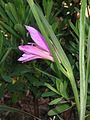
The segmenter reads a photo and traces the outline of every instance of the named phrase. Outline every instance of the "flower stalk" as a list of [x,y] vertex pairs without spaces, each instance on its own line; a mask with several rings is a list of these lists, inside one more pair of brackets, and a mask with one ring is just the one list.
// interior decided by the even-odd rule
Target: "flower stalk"
[[80,35],[79,50],[79,61],[80,75],[80,120],[85,120],[85,116],[86,106],[87,94],[86,86],[86,82],[85,78],[86,80],[85,75],[85,57],[84,59],[85,53],[85,14],[86,4],[86,0],[82,0],[81,2],[81,6],[80,19]]

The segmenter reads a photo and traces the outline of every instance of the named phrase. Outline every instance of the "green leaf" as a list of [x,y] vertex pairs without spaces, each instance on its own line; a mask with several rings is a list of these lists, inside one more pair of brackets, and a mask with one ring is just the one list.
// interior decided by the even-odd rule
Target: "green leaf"
[[25,26],[26,24],[27,26],[30,21],[30,19],[32,15],[31,8],[30,10],[29,6],[27,6],[26,11],[25,15],[26,13],[26,17],[23,19],[25,19],[24,22],[25,20],[24,24],[25,22]]
[[85,67],[85,36],[86,38],[85,33],[85,24],[86,18],[85,17],[86,5],[87,1],[86,0],[82,0],[81,3],[80,19],[80,34],[79,41],[80,39],[79,48],[79,66],[80,70],[79,68],[80,74],[80,120],[85,120],[85,116],[86,106],[87,92],[87,82],[85,72],[86,74]]
[[30,84],[31,84],[36,87],[43,86],[43,82],[39,81],[40,80],[36,78],[32,76],[31,75]]
[[88,37],[87,46],[87,65],[86,74],[87,76],[86,75],[87,81],[88,83],[90,76],[90,25],[89,27]]
[[5,10],[8,16],[15,25],[16,21],[13,16],[11,12],[9,4],[5,4]]
[[56,87],[59,92],[60,92],[60,85],[62,81],[60,79],[56,79]]
[[44,75],[48,75],[47,76],[55,79],[59,79],[57,77],[46,72],[36,67],[35,68],[36,70],[44,74]]
[[3,45],[4,41],[3,40],[3,35],[0,31],[0,59],[1,61],[2,53]]
[[9,2],[8,5],[10,11],[12,15],[17,23],[19,22],[16,10],[14,4],[13,4]]
[[2,17],[4,21],[8,22],[8,18],[3,8],[2,9],[0,5],[0,14]]
[[43,84],[50,89],[52,91],[60,95],[60,93],[53,87],[51,85],[47,83]]
[[65,82],[61,82],[60,87],[60,92],[62,96],[66,99],[68,99],[67,88],[67,81],[63,81]]
[[56,95],[56,93],[52,91],[48,92],[46,92],[42,94],[42,97],[51,97]]
[[25,9],[26,3],[25,2],[27,1],[21,0],[16,0],[14,1],[13,1],[16,7],[14,8],[16,9],[19,21],[19,23],[23,23],[23,21],[25,18]]
[[76,34],[79,38],[79,33],[77,29],[70,20],[69,23],[69,24],[72,29]]
[[59,102],[63,99],[61,98],[57,98],[53,100],[48,104],[51,105],[55,105],[59,103],[61,103]]
[[9,76],[3,74],[2,76],[1,74],[2,77],[5,81],[10,83],[11,81],[12,83],[12,78]]
[[53,5],[53,0],[43,0],[43,6],[45,14],[47,19],[49,19],[49,15],[50,16]]
[[23,25],[19,24],[15,24],[14,29],[20,34],[24,37],[25,37],[25,34],[26,32]]
[[50,116],[57,115],[64,112],[65,111],[66,111],[72,108],[73,107],[68,104],[62,104],[60,105],[59,105],[55,108],[49,111],[48,114]]
[[3,9],[5,6],[5,2],[2,0],[0,0],[0,5]]

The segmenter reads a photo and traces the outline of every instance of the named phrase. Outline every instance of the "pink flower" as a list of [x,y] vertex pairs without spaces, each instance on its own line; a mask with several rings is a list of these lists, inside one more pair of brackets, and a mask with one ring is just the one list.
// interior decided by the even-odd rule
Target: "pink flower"
[[26,28],[30,34],[32,39],[35,43],[28,43],[27,45],[23,45],[19,46],[19,49],[25,53],[22,55],[23,56],[19,58],[18,61],[26,62],[29,61],[36,59],[47,59],[53,61],[54,61],[54,60],[49,49],[47,44],[44,38],[39,31],[38,32],[35,28],[28,26],[26,26]]

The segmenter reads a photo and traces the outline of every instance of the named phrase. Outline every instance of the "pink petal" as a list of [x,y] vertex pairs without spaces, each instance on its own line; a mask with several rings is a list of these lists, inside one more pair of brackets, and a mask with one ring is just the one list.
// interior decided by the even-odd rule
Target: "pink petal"
[[25,45],[21,45],[20,47],[19,45],[19,49],[24,52],[26,52],[24,53],[30,55],[31,54],[39,57],[44,59],[48,59],[52,61],[53,61],[53,58],[50,54],[50,53],[41,49],[36,46]]
[[28,54],[32,54],[40,56],[43,56],[50,55],[48,52],[41,49],[36,46],[26,45],[21,45],[20,47],[19,45],[19,49],[24,52]]
[[31,36],[31,37],[36,44],[41,48],[47,51],[50,51],[46,42],[44,38],[39,31],[38,32],[35,28],[28,26],[26,26],[26,28],[30,34]]
[[36,59],[41,58],[40,56],[32,55],[33,54],[27,55],[28,54],[23,54],[22,57],[19,58],[18,61],[22,61],[23,63],[26,62]]

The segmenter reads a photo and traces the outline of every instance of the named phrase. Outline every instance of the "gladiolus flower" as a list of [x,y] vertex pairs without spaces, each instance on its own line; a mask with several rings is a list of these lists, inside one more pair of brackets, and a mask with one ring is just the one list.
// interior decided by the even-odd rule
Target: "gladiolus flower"
[[54,61],[54,60],[51,54],[50,49],[49,49],[47,44],[44,38],[39,31],[38,32],[35,28],[28,26],[26,26],[26,28],[30,34],[32,39],[34,42],[35,43],[29,43],[26,45],[21,45],[20,44],[19,49],[24,52],[24,54],[17,60],[20,61],[25,62],[30,61],[36,59],[45,59],[49,60]]

